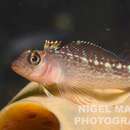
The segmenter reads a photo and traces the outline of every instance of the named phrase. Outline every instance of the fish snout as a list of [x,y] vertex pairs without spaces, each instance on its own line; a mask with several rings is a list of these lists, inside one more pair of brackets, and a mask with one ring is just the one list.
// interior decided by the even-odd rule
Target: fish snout
[[19,64],[17,60],[15,61],[11,64],[11,66],[12,70],[16,72],[19,68]]

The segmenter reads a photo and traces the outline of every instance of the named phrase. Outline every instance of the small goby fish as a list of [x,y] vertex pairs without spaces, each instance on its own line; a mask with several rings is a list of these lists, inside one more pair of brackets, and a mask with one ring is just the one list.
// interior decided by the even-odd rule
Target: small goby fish
[[[65,44],[61,41],[50,41],[46,40],[44,46],[44,50],[32,50],[34,51],[29,50],[24,52],[19,56],[17,60],[12,63],[12,69],[17,73],[31,81],[37,82],[41,84],[48,85],[56,84],[60,92],[63,97],[80,104],[87,104],[87,98],[86,96],[88,92],[87,90],[100,89],[125,89],[130,87],[130,64],[122,59],[118,57],[113,53],[90,42],[82,41],[75,41]],[[83,97],[80,95],[84,95]]]

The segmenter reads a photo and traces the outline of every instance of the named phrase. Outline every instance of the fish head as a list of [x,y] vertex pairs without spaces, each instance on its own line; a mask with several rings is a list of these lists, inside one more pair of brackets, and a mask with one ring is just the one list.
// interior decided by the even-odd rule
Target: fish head
[[32,81],[36,81],[39,82],[40,78],[45,76],[44,75],[44,74],[47,68],[47,63],[45,59],[46,55],[47,54],[43,51],[37,50],[30,51],[32,50],[28,50],[24,52],[12,63],[12,64],[11,68],[18,74]]
[[31,81],[34,81],[39,83],[48,85],[55,84],[60,82],[62,77],[62,72],[58,63],[56,59],[50,54],[45,51],[41,50],[37,50],[33,51],[29,50],[24,52],[12,63],[12,69],[18,74],[27,79]]

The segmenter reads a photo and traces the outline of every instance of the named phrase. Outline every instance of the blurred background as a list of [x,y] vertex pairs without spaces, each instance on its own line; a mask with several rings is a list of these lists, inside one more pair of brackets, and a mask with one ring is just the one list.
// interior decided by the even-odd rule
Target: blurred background
[[17,75],[11,70],[10,65],[14,58],[20,54],[23,50],[31,48],[43,48],[43,44],[44,40],[48,39],[53,40],[81,40],[85,40],[93,42],[115,53],[125,59],[130,60],[130,0],[68,0],[1,0],[0,3],[0,51],[1,55],[0,59],[0,107],[2,107],[25,85],[29,82],[25,79]]

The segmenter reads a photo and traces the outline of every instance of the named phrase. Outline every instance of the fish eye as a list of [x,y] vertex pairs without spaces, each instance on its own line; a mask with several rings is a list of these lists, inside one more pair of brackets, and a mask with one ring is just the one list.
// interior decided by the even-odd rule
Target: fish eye
[[32,52],[29,57],[29,62],[33,65],[38,65],[40,63],[41,59],[40,55],[36,52]]

